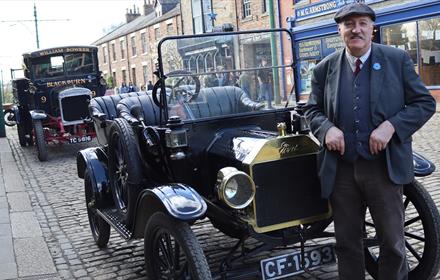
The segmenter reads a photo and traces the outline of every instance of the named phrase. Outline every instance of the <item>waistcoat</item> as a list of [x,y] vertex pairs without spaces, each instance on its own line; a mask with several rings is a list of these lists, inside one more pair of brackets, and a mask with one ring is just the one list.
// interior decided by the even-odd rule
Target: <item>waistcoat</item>
[[339,116],[337,126],[344,132],[345,148],[345,152],[341,159],[350,162],[354,162],[360,156],[365,159],[369,160],[377,158],[370,153],[369,146],[369,138],[374,126],[371,121],[370,102],[370,58],[367,59],[357,76],[354,76],[353,72],[346,58],[344,58],[342,64],[340,79],[339,100]]

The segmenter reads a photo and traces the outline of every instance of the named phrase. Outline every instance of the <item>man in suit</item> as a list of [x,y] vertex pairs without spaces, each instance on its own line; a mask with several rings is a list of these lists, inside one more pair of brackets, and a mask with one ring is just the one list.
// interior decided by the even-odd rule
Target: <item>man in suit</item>
[[363,239],[365,213],[368,207],[374,221],[380,245],[379,279],[406,279],[408,274],[406,260],[404,234],[404,208],[402,200],[403,185],[413,181],[413,167],[411,141],[411,135],[421,127],[435,112],[435,102],[414,70],[414,65],[407,53],[399,49],[372,43],[375,15],[374,11],[365,4],[355,3],[344,7],[335,14],[335,20],[338,24],[338,31],[345,44],[345,49],[328,56],[314,68],[311,82],[312,90],[305,111],[312,133],[322,142],[322,148],[318,155],[318,167],[323,197],[329,198],[332,208],[335,227],[336,249],[340,279],[356,280],[365,278],[365,270],[362,237]]

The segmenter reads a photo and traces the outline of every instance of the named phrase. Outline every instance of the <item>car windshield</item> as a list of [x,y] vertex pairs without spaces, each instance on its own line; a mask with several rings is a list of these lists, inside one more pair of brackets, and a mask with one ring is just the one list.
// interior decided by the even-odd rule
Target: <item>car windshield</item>
[[66,76],[82,75],[85,74],[93,73],[94,69],[93,58],[92,53],[84,52],[80,52],[74,53],[59,54],[51,56],[46,56],[40,57],[33,59],[32,64],[32,68],[35,78],[38,79],[50,78]]
[[225,33],[196,36],[173,37],[165,39],[159,47],[159,54],[162,60],[163,73],[166,77],[165,83],[167,88],[168,110],[169,116],[177,115],[184,119],[197,119],[248,113],[258,111],[272,110],[285,107],[287,100],[295,100],[293,89],[292,52],[290,34],[283,30],[267,32],[239,33]]

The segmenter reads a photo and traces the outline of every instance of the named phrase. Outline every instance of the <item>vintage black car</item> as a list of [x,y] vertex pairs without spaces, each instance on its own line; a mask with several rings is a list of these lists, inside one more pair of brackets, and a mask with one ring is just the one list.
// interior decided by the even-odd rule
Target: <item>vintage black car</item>
[[[287,30],[250,31],[171,37],[164,38],[158,45],[158,79],[152,92],[100,97],[92,100],[89,108],[97,131],[100,146],[79,151],[77,158],[78,176],[84,179],[87,210],[92,233],[98,247],[105,247],[109,240],[111,226],[126,239],[144,238],[145,266],[149,279],[246,279],[253,275],[265,279],[278,279],[336,261],[332,241],[312,246],[309,241],[334,235],[326,229],[331,223],[331,211],[328,201],[321,198],[316,169],[316,156],[321,144],[310,134],[288,77],[295,66],[293,61],[280,60],[280,41],[284,42],[284,52],[293,57],[290,45],[291,35]],[[405,187],[406,224],[405,228],[411,279],[430,279],[438,273],[440,261],[440,218],[437,208],[425,189],[417,180]],[[206,217],[220,232],[237,239],[216,268],[208,266],[209,254],[205,255],[192,226]],[[378,246],[373,220],[367,215],[365,226],[366,267],[373,277],[377,276]],[[280,251],[274,256],[261,258],[260,263],[244,270],[240,263],[263,252],[281,248],[297,248],[293,251]],[[417,175],[424,176],[434,171],[434,165],[419,155],[414,154]],[[259,241],[258,246],[247,247],[249,238]]]
[[40,162],[48,159],[47,143],[51,142],[60,143],[77,143],[91,141],[96,135],[87,108],[92,97],[104,95],[106,86],[98,67],[97,54],[97,47],[91,46],[69,46],[46,49],[42,49],[32,52],[23,54],[23,62],[24,78],[13,79],[13,90],[14,98],[18,104],[14,108],[13,117],[10,111],[8,117],[16,121],[20,145],[24,146],[36,144]]

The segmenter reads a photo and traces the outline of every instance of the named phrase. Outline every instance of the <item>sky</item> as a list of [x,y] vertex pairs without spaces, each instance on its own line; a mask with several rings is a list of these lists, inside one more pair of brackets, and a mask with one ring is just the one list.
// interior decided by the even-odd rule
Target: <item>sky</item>
[[125,22],[126,8],[132,9],[135,4],[142,13],[143,0],[11,0],[0,0],[0,68],[3,72],[3,79],[4,83],[10,82],[10,68],[21,68],[22,53],[37,50],[34,17],[34,2],[37,8],[38,28],[40,48],[45,48],[69,45],[89,45],[106,34],[104,30],[109,28],[113,25],[117,25]]

